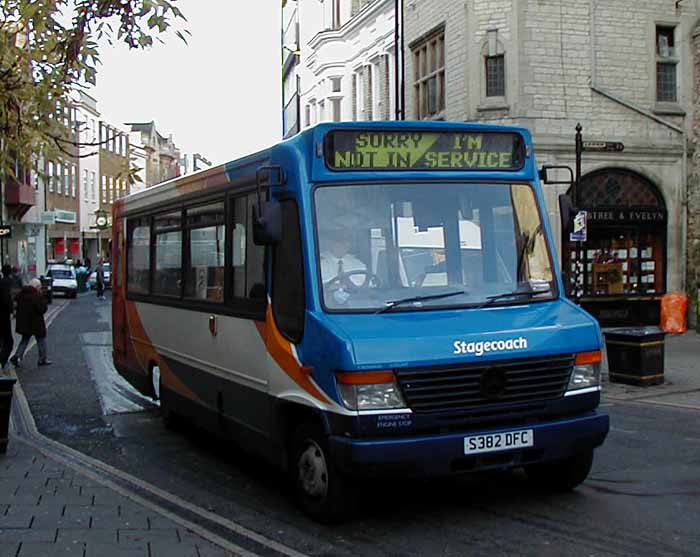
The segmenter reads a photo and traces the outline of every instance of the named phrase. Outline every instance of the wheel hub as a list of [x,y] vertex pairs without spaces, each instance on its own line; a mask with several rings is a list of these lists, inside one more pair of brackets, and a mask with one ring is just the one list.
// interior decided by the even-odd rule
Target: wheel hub
[[320,447],[313,440],[307,440],[308,446],[301,454],[299,458],[298,467],[299,480],[302,488],[309,496],[316,498],[321,498],[326,495],[328,486],[328,472],[325,457]]

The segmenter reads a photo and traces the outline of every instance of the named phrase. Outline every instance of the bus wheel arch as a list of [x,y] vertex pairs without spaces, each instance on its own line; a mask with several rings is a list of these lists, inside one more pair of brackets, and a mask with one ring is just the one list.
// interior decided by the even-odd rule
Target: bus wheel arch
[[294,429],[291,436],[289,452],[289,472],[295,499],[305,513],[318,522],[330,524],[339,522],[351,515],[355,509],[357,501],[357,492],[353,487],[351,478],[343,474],[336,464],[329,448],[329,437],[321,426],[318,420],[303,422]]

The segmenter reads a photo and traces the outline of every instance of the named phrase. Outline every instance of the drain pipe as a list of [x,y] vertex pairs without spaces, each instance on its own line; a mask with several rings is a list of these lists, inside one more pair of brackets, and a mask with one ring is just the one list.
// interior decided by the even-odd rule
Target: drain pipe
[[655,114],[600,87],[597,82],[596,45],[595,27],[596,23],[595,17],[597,5],[597,0],[589,0],[589,9],[591,57],[591,90],[621,105],[678,133],[681,137],[683,153],[682,157],[680,202],[681,214],[681,244],[680,248],[681,258],[681,290],[685,291],[687,287],[687,228],[688,224],[687,213],[688,200],[687,185],[687,132],[686,127],[682,127],[660,117]]

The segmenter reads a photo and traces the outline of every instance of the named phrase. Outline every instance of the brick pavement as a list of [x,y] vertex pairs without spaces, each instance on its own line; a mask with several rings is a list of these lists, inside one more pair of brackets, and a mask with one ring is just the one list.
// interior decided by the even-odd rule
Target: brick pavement
[[67,556],[92,557],[218,557],[230,554],[153,510],[131,500],[79,473],[45,456],[37,450],[16,438],[11,438],[7,453],[0,455],[0,557],[58,557]]

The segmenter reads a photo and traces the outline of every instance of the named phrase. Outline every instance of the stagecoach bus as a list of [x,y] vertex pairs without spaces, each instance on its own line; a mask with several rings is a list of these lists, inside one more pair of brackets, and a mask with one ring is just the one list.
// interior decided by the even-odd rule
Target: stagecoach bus
[[600,398],[601,333],[595,320],[565,296],[529,132],[524,128],[442,122],[365,122],[320,124],[262,152],[136,193],[115,203],[113,225],[113,354],[115,366],[139,391],[160,401],[164,416],[181,416],[288,470],[300,506],[318,521],[336,521],[348,513],[363,478],[449,475],[493,469],[523,468],[530,480],[547,489],[568,490],[583,482],[591,467],[594,449],[604,441],[609,428],[608,416],[597,409]]

